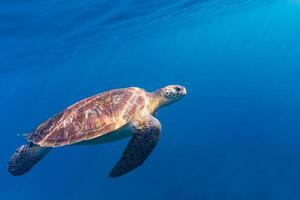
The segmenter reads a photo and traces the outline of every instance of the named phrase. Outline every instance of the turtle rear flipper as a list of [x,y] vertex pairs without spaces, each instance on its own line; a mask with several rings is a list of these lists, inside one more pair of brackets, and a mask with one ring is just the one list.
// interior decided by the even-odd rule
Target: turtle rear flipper
[[43,147],[36,145],[31,142],[30,142],[18,148],[11,158],[8,163],[8,169],[9,173],[15,176],[22,175],[27,172],[39,161],[48,153],[51,148],[47,147]]

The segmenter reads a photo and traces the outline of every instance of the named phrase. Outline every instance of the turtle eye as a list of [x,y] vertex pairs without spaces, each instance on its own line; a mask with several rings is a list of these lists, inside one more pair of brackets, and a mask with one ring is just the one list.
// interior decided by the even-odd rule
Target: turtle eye
[[181,88],[177,86],[176,85],[175,90],[178,92],[182,91],[181,90]]

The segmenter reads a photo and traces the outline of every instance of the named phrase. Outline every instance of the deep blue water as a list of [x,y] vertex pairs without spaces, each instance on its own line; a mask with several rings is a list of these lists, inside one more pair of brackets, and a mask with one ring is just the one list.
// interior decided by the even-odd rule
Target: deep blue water
[[[300,200],[300,135],[300,41],[300,2],[296,0],[200,0],[173,1],[169,0],[137,1],[133,0],[72,0],[37,1],[1,0],[0,5],[0,128],[1,132],[0,149],[0,200],[34,200],[47,199],[63,200],[134,199],[241,200]],[[144,165],[127,175],[114,179],[107,177],[108,173],[123,152],[128,140],[105,145],[64,147],[55,149],[26,175],[19,177],[10,176],[6,169],[7,161],[16,148],[25,142],[24,138],[18,135],[32,131],[37,125],[78,100],[113,88],[137,86],[151,91],[163,86],[176,83],[187,87],[188,95],[178,103],[162,109],[158,115],[163,127],[162,137],[159,144]]]

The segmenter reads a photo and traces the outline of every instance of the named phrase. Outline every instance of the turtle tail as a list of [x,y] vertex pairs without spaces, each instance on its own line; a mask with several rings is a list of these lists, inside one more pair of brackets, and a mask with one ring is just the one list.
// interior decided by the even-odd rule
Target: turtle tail
[[18,148],[14,154],[12,156],[8,163],[8,172],[12,175],[17,176],[22,175],[27,172],[39,161],[48,153],[51,148],[52,147],[42,147],[31,142],[28,143]]

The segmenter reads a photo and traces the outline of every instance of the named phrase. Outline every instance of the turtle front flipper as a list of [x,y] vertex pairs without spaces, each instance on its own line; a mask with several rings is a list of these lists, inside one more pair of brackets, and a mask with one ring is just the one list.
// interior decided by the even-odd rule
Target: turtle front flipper
[[133,121],[132,126],[133,124],[134,133],[125,150],[122,156],[118,162],[111,171],[109,175],[111,177],[118,177],[128,173],[143,164],[155,147],[158,144],[161,128],[160,122],[157,119],[150,115],[148,115],[141,120]]
[[8,163],[8,169],[9,173],[15,176],[23,175],[23,174],[27,172],[39,161],[48,153],[51,148],[49,147],[42,147],[31,142],[28,143],[18,148],[11,158]]

